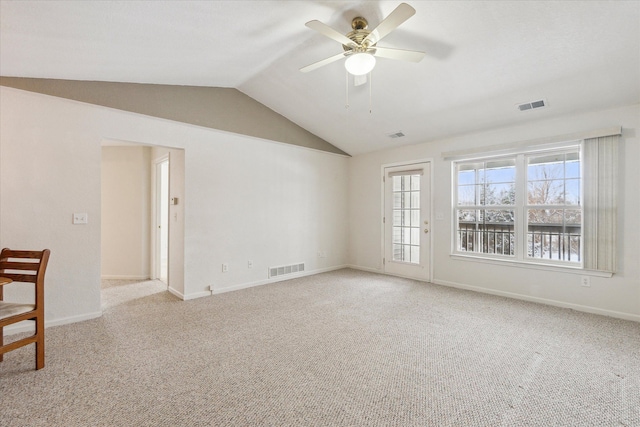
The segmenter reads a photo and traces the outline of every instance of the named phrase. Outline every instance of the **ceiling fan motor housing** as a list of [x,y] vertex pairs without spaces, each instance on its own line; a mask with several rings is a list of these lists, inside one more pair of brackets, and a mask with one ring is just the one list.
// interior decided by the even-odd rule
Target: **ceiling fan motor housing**
[[343,49],[346,51],[365,52],[369,48],[373,47],[375,43],[370,45],[364,46],[362,44],[363,40],[371,33],[367,28],[368,27],[368,23],[366,19],[362,17],[357,17],[352,20],[351,26],[354,30],[347,34],[346,33],[346,37],[352,40],[357,46],[355,49],[350,46],[343,45]]

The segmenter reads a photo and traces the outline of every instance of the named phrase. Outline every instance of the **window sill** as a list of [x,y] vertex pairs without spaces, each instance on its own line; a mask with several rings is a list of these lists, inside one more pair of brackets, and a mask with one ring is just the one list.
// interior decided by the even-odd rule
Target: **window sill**
[[513,260],[500,259],[469,255],[455,254],[451,254],[450,258],[454,260],[476,262],[488,264],[498,265],[548,271],[552,271],[573,274],[587,276],[602,277],[609,278],[613,276],[613,273],[600,271],[588,270],[578,266],[553,265],[540,263],[532,263]]

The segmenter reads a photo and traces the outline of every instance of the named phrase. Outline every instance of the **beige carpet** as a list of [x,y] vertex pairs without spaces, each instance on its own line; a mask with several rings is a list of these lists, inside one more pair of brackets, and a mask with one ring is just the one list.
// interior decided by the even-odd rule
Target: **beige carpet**
[[129,290],[116,284],[105,289],[105,313],[100,319],[47,329],[47,357],[45,370],[33,371],[33,347],[11,352],[0,365],[0,425],[5,426],[622,426],[640,426],[640,324],[567,310],[346,269],[339,271],[183,302],[149,282]]

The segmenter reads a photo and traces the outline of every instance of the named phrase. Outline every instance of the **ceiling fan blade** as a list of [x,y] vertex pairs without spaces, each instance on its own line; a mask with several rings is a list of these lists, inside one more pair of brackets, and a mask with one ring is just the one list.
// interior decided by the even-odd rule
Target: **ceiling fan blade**
[[413,62],[419,62],[425,57],[425,52],[407,50],[388,48],[384,48],[376,46],[375,51],[374,56],[378,57],[382,57],[391,59],[408,61]]
[[363,40],[362,44],[364,45],[368,43],[369,46],[375,44],[416,13],[415,9],[406,3],[402,3],[393,11]]
[[300,71],[305,73],[308,72],[312,71],[323,66],[336,61],[342,58],[346,55],[346,51],[338,54],[325,59],[314,63],[304,67],[300,68]]
[[317,20],[313,20],[306,23],[305,25],[310,28],[344,45],[354,47],[357,45],[353,41],[337,31],[325,24]]

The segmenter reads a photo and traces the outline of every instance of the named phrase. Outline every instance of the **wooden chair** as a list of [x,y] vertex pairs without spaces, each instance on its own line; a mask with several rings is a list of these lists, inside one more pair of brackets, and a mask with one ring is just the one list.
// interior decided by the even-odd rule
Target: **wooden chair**
[[[10,303],[3,301],[3,286],[0,286],[0,363],[3,359],[3,354],[29,344],[35,343],[36,351],[36,369],[44,368],[44,358],[45,354],[44,345],[45,341],[44,316],[44,277],[50,253],[48,249],[41,251],[26,251],[12,250],[5,248],[0,252],[0,277],[10,279],[14,282],[34,283],[35,287],[35,303],[31,304]],[[3,345],[3,327],[25,320],[35,320],[35,334],[8,344]]]

